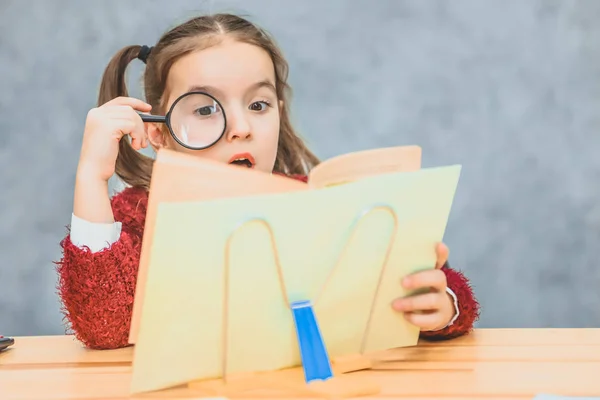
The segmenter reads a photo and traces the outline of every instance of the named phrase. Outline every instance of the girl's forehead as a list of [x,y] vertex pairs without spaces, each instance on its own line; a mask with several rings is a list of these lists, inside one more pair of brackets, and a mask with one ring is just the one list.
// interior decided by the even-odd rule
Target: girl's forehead
[[167,85],[170,89],[170,97],[173,99],[195,87],[209,86],[217,89],[228,96],[235,96],[243,93],[258,82],[269,81],[274,85],[275,81],[274,65],[268,53],[260,47],[231,40],[225,40],[216,45],[191,53],[181,58],[174,63],[169,72]]

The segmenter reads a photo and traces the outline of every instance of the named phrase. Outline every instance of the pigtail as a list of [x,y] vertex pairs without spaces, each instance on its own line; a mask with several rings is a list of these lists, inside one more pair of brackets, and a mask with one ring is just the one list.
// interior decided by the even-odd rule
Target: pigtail
[[[279,99],[283,100],[283,107],[280,113],[280,127],[278,148],[274,171],[289,175],[308,175],[311,170],[321,162],[318,158],[306,145],[294,129],[290,116],[289,102],[292,92],[291,88],[287,82],[289,67],[287,62],[280,51],[273,43],[271,38],[271,45],[264,45],[263,48],[269,49],[273,62],[275,65],[277,95]],[[269,37],[265,32],[262,37]]]
[[[117,97],[128,97],[128,91],[126,85],[126,69],[131,61],[138,58],[143,47],[138,45],[132,45],[124,48],[114,55],[107,66],[103,75],[100,87],[98,101],[98,107]],[[127,184],[134,187],[141,187],[149,189],[152,169],[154,160],[146,156],[132,148],[128,137],[124,136],[120,141],[118,154],[115,167],[116,174]]]
[[278,145],[278,150],[275,164],[274,171],[290,175],[307,175],[320,161],[316,155],[308,149],[304,142],[295,131],[291,122],[287,102],[284,102],[284,108],[280,118],[280,137]]

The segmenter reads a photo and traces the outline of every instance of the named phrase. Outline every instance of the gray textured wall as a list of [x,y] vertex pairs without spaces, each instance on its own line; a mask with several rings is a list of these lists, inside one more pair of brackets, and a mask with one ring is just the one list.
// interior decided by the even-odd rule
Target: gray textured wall
[[[484,307],[480,327],[600,327],[600,272],[597,247],[600,241],[600,136],[600,1],[538,0],[424,0],[186,1],[104,2],[0,0],[0,333],[15,335],[63,333],[52,260],[60,258],[59,242],[70,219],[74,176],[86,111],[94,105],[101,72],[114,52],[126,44],[153,44],[163,30],[198,12],[226,10],[248,14],[275,35],[291,62],[295,120],[318,155],[325,158],[348,151],[380,146],[417,143],[423,147],[425,166],[461,163],[464,169],[446,237],[454,267],[466,270]],[[139,82],[140,64],[131,72],[131,84]]]

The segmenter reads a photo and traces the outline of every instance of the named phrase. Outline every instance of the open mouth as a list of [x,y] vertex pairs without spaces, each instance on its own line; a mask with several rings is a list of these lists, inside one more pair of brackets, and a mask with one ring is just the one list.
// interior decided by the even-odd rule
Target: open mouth
[[230,159],[229,164],[246,167],[247,168],[253,168],[255,164],[254,157],[253,159],[252,155],[245,153],[247,154],[239,154],[234,156]]
[[246,166],[248,168],[252,168],[253,166],[253,164],[247,159],[237,159],[231,162],[230,163],[230,164],[242,166]]

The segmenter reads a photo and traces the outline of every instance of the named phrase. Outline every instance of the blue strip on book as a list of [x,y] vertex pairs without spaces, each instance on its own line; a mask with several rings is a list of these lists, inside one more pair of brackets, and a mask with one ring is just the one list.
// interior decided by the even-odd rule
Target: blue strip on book
[[313,307],[310,301],[300,301],[290,304],[294,318],[300,351],[306,383],[316,380],[326,380],[334,376],[333,374],[328,354],[314,312]]

